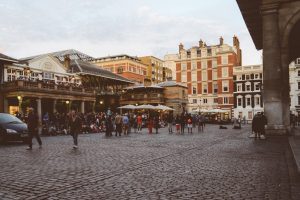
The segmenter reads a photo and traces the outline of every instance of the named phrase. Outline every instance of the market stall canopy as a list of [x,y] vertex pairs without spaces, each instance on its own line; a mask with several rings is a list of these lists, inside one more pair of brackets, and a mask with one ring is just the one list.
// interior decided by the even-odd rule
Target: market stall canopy
[[148,104],[144,104],[146,105],[142,105],[136,106],[136,109],[156,109],[156,107]]
[[203,113],[209,113],[209,110],[205,109],[198,109],[191,111],[194,113],[200,113],[198,112]]
[[159,105],[154,107],[156,108],[154,109],[163,110],[169,110],[167,111],[175,110],[167,106],[163,105]]
[[137,109],[136,106],[132,105],[124,105],[126,106],[117,107],[120,109]]
[[220,109],[213,109],[208,111],[210,113],[227,113],[228,111]]

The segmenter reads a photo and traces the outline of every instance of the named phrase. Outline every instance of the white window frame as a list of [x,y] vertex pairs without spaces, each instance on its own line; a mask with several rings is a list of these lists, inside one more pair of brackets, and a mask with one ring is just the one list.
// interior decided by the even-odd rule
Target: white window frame
[[222,55],[221,62],[222,60],[222,65],[224,65],[228,64],[228,55]]
[[[195,84],[193,85],[192,86],[192,94],[197,94],[197,85]],[[194,91],[195,88],[195,93]]]
[[217,68],[217,60],[213,60],[212,63],[212,68]]
[[191,81],[193,82],[197,82],[197,72],[191,72]]
[[[245,91],[251,91],[251,84],[250,82],[246,82],[245,85]],[[250,87],[250,90],[247,89],[247,85],[248,86]]]
[[[182,72],[181,75],[181,82],[187,82],[187,73],[186,72]],[[185,77],[185,78],[184,79],[184,77]]]
[[[236,101],[237,107],[243,107],[243,97],[241,96],[237,96],[237,103]],[[239,99],[241,103],[239,106]]]
[[[202,94],[207,94],[208,92],[208,84],[207,83],[203,83],[202,86]],[[205,91],[206,89],[206,93]]]
[[[227,80],[223,81],[222,82],[222,92],[229,92],[229,81]],[[225,86],[227,86],[227,90],[223,90],[225,89]]]
[[192,71],[193,70],[197,70],[197,62],[196,61],[192,61],[191,66]]
[[187,69],[187,63],[183,62],[185,63],[181,63],[181,71],[186,71]]
[[207,71],[205,70],[204,69],[201,73],[201,77],[202,75],[201,80],[203,81],[207,81],[207,77],[208,79],[207,75]]
[[229,104],[229,97],[223,97],[223,104]]
[[207,60],[202,60],[201,63],[201,69],[207,69]]
[[218,78],[218,74],[217,70],[213,70],[212,73],[212,78],[213,80],[217,80]]
[[[255,82],[254,85],[254,91],[260,91],[260,83],[259,82]],[[257,88],[258,85],[258,90]]]
[[[259,95],[255,95],[254,98],[254,106],[256,107],[260,107],[261,103],[261,96]],[[257,98],[258,100],[258,105],[257,102]]]
[[[249,95],[248,94],[245,98],[246,107],[251,107],[251,96]],[[250,104],[248,106],[248,99],[250,99]]]
[[222,77],[228,77],[229,76],[228,71],[228,67],[222,67]]
[[[237,92],[243,92],[243,90],[242,83],[238,83],[237,86]],[[240,87],[240,91],[239,89]]]

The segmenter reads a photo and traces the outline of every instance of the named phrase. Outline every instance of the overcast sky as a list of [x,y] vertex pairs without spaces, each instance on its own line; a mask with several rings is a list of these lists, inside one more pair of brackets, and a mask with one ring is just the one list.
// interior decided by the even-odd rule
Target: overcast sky
[[261,63],[261,53],[256,50],[239,10],[235,0],[29,0],[0,0],[0,17],[1,21],[0,32],[0,52],[16,58],[20,58],[38,54],[68,49],[75,49],[95,57],[119,54],[128,54],[134,56],[152,55],[161,58],[168,53],[178,53],[178,43],[182,42],[186,48],[197,45],[200,39],[204,40],[208,45],[218,44],[220,36],[223,36],[225,43],[232,45],[232,38],[235,34],[239,37],[243,54],[243,65],[257,64]]

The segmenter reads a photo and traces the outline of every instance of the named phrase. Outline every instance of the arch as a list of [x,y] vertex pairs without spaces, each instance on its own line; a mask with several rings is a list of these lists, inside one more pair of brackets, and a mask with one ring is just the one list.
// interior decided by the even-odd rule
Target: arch
[[295,31],[296,27],[300,25],[300,10],[293,14],[292,16],[287,22],[283,32],[282,41],[282,48],[283,52],[287,53],[289,55],[288,60],[290,62],[296,58],[292,58],[295,56],[290,56],[290,40],[291,34]]

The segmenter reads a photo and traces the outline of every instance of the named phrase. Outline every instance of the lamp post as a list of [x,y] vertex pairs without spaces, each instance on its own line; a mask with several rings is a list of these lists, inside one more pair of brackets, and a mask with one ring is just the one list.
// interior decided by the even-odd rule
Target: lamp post
[[69,107],[70,101],[69,100],[65,100],[67,101],[65,102],[67,106],[67,112],[69,112]]

